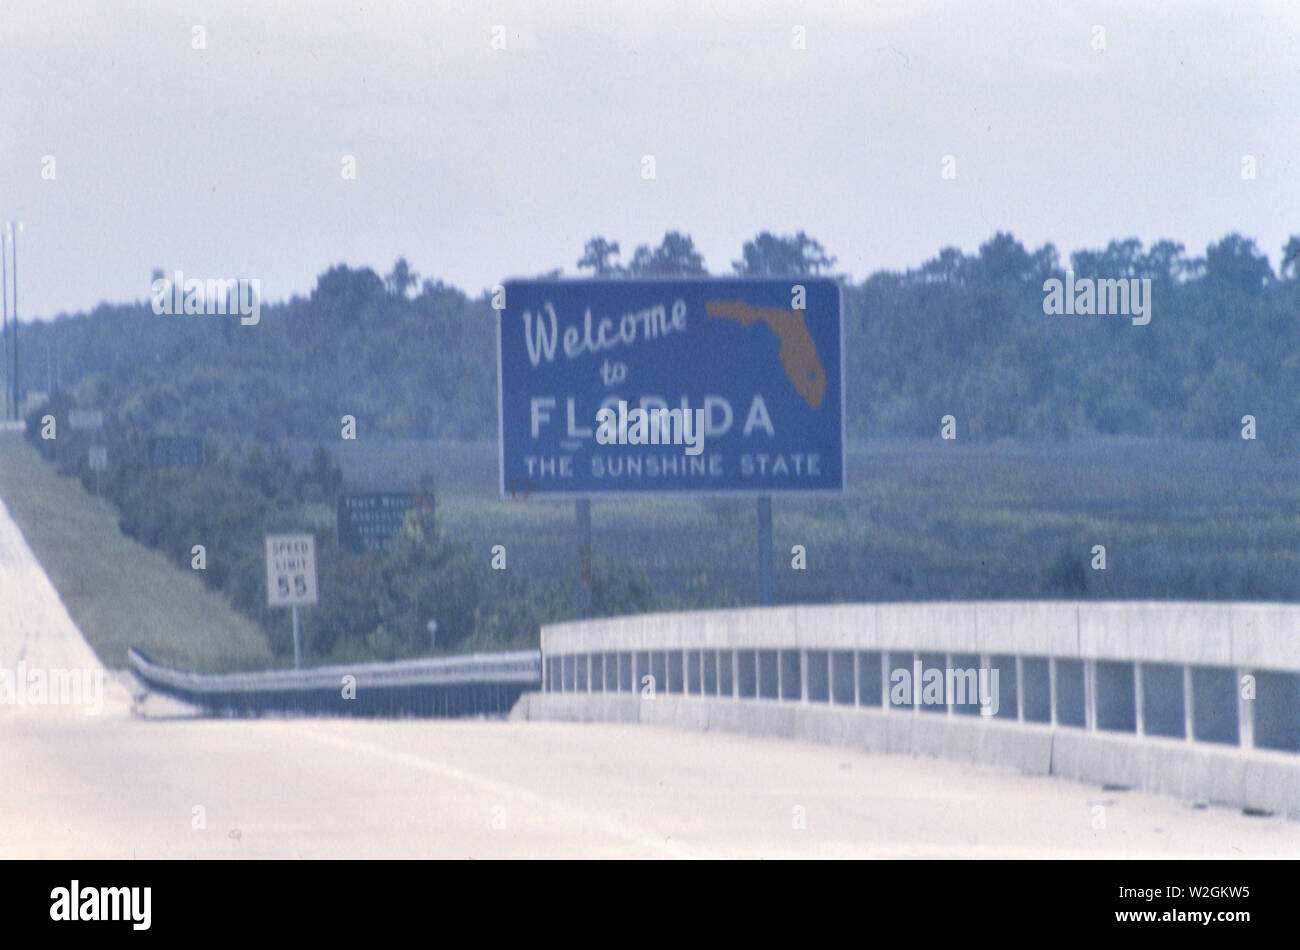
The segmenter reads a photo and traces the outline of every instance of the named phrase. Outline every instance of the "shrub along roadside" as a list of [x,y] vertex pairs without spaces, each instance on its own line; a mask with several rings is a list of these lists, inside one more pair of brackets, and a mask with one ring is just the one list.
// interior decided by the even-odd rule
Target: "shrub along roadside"
[[[513,576],[491,570],[486,558],[472,556],[470,545],[439,528],[434,507],[414,508],[384,551],[351,556],[338,548],[332,510],[343,475],[319,446],[308,465],[297,469],[283,450],[205,443],[205,465],[196,469],[150,470],[147,434],[106,414],[103,432],[73,431],[67,414],[76,407],[71,396],[63,393],[28,415],[27,438],[62,474],[77,477],[88,492],[97,490],[117,508],[121,533],[165,554],[174,564],[191,570],[261,628],[273,655],[283,664],[293,656],[289,613],[266,605],[264,539],[270,533],[310,530],[316,538],[320,604],[302,611],[304,656],[316,661],[391,660],[430,653],[429,620],[437,620],[437,653],[536,647],[541,623],[573,616],[572,582],[526,583]],[[645,576],[599,558],[593,566],[593,612],[598,615],[654,610],[660,602]],[[97,475],[90,467],[89,449],[96,445],[108,446],[108,468]]]

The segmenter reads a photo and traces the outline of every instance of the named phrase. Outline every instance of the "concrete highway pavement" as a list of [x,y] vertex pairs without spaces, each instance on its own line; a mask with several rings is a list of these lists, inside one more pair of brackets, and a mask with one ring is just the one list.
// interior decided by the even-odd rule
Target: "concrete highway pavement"
[[637,726],[479,721],[256,720],[142,719],[116,713],[88,717],[12,711],[0,719],[0,757],[6,777],[0,797],[0,857],[184,858],[833,857],[1292,857],[1300,855],[1300,823],[1211,807],[1198,809],[1169,798],[1022,776],[953,762],[870,755],[788,741]]

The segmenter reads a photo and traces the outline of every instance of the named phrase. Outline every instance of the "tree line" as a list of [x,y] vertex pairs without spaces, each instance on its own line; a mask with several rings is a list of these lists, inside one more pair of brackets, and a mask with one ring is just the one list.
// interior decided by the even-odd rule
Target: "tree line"
[[[1279,273],[1250,239],[1231,233],[1196,258],[1174,241],[1115,240],[1102,249],[1076,251],[1063,261],[1051,243],[1030,251],[1010,234],[997,233],[971,254],[949,247],[913,270],[876,272],[858,284],[844,279],[848,432],[857,438],[931,436],[946,413],[959,419],[962,439],[1073,438],[1097,435],[1234,438],[1245,413],[1257,417],[1261,438],[1284,447],[1300,429],[1300,326],[1300,236],[1288,241]],[[228,433],[245,440],[331,439],[343,414],[355,415],[371,436],[481,440],[496,437],[495,325],[488,289],[476,296],[420,275],[401,258],[387,275],[339,264],[322,273],[310,294],[265,306],[258,327],[240,327],[236,317],[154,316],[147,303],[102,304],[92,311],[26,327],[23,387],[30,392],[59,386],[74,389],[81,404],[113,408],[139,427]],[[1068,266],[1076,279],[1151,279],[1152,321],[1141,328],[1115,318],[1046,315],[1043,282],[1062,277]],[[688,233],[672,231],[657,246],[641,245],[623,262],[618,240],[593,236],[576,261],[576,273],[606,278],[701,276],[711,273]],[[762,233],[744,244],[730,272],[746,276],[834,275],[835,258],[813,237]]]

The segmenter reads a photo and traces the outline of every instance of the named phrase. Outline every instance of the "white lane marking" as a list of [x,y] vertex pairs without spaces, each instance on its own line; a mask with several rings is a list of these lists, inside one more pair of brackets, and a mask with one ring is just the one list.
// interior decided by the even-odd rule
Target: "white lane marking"
[[320,742],[377,756],[393,762],[479,788],[495,795],[523,800],[560,813],[579,824],[647,849],[660,851],[669,857],[707,859],[715,857],[702,849],[683,846],[649,830],[587,808],[579,809],[558,800],[541,795],[527,788],[432,760],[415,754],[396,751],[371,743],[329,734],[301,724],[285,723],[284,727],[297,734],[306,736]]

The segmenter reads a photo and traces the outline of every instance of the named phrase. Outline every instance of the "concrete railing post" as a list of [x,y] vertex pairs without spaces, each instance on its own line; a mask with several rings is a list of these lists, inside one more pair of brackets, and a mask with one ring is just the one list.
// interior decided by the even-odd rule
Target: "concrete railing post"
[[953,698],[951,694],[948,690],[948,671],[953,670],[953,661],[951,653],[945,653],[945,660],[944,681],[943,686],[946,710],[947,716],[952,716],[954,712]]
[[1084,661],[1083,671],[1084,679],[1084,696],[1085,728],[1089,731],[1097,731],[1097,719],[1096,660],[1089,659]]
[[1133,667],[1134,696],[1135,732],[1138,737],[1145,735],[1145,721],[1144,712],[1142,663],[1134,660]]
[[1049,719],[1051,727],[1055,728],[1058,723],[1057,698],[1057,661],[1055,657],[1048,657],[1049,687]]
[[1188,741],[1193,741],[1195,737],[1195,723],[1192,666],[1185,664],[1182,668],[1184,725],[1184,738]]
[[1025,722],[1024,709],[1024,680],[1023,657],[1017,654],[1015,658],[1015,678],[1017,705],[1017,721],[1021,723]]
[[1253,749],[1255,744],[1254,735],[1255,718],[1254,713],[1255,700],[1246,698],[1243,694],[1242,685],[1245,676],[1252,675],[1248,669],[1236,669],[1236,681],[1234,685],[1238,701],[1239,745],[1243,749]]
[[[979,654],[979,668],[991,671],[992,667],[991,659],[991,655],[986,653]],[[978,687],[977,685],[976,702],[978,703],[979,700]],[[982,706],[979,711],[982,718],[990,718],[982,716],[983,709]],[[988,676],[991,684],[991,672]],[[977,672],[977,684],[978,682],[978,670]]]

